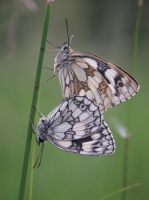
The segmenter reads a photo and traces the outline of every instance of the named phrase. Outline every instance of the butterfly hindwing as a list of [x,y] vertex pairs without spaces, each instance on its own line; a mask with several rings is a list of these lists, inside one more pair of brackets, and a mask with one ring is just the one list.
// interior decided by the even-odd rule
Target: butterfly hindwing
[[61,140],[73,140],[83,138],[93,133],[98,129],[100,124],[101,124],[101,114],[98,107],[90,100],[86,97],[82,97],[76,96],[76,97],[63,100],[54,114],[48,116],[49,122],[49,133],[54,139]]
[[86,137],[81,139],[71,140],[57,140],[52,137],[49,134],[47,138],[47,139],[57,147],[63,150],[81,154],[84,155],[108,155],[114,153],[115,147],[115,143],[110,130],[106,123],[105,123],[103,119],[100,126],[99,125],[99,130],[92,134]]

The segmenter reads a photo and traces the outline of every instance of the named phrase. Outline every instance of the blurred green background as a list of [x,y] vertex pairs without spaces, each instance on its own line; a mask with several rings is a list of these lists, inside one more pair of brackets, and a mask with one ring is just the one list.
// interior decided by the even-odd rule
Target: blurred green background
[[[75,200],[98,200],[102,197],[123,187],[124,165],[126,164],[128,168],[127,177],[127,185],[131,185],[140,182],[140,186],[131,190],[127,191],[125,200],[144,200],[149,199],[149,137],[148,124],[149,102],[149,69],[148,65],[149,59],[149,1],[144,1],[142,12],[141,23],[139,35],[137,57],[136,64],[132,66],[133,60],[132,52],[133,46],[135,25],[137,17],[137,1],[133,0],[56,0],[52,5],[52,9],[49,28],[48,39],[57,44],[61,44],[67,39],[64,19],[68,18],[70,34],[74,35],[72,46],[73,49],[81,51],[88,51],[103,57],[121,66],[130,73],[137,79],[141,86],[140,93],[129,101],[114,108],[105,113],[105,118],[111,129],[116,141],[117,148],[114,155],[107,157],[85,157],[61,151],[50,144],[46,143],[43,156],[42,163],[39,169],[34,170],[33,199],[40,200],[64,200],[68,199]],[[0,115],[0,129],[1,133],[0,158],[0,199],[10,200],[17,199],[19,188],[26,137],[27,128],[34,81],[40,45],[43,19],[44,13],[44,1],[24,0],[1,0],[0,5]],[[53,75],[53,71],[43,69],[39,103],[38,107],[45,115],[61,101],[61,93],[57,77],[45,82]],[[125,162],[125,139],[121,137],[117,128],[119,125],[128,131],[130,137],[129,142],[129,148],[127,149],[128,163]],[[47,51],[45,54],[44,66],[52,68],[55,54]],[[110,198],[112,200],[124,200],[121,193]],[[54,49],[48,43],[46,49]],[[37,148],[36,154],[38,154],[39,148]]]

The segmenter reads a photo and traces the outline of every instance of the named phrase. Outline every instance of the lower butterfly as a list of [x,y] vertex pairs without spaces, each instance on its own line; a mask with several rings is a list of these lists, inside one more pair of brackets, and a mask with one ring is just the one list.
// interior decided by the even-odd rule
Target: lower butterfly
[[64,99],[61,104],[54,109],[51,113],[49,113],[47,117],[42,116],[39,120],[36,130],[38,144],[43,143],[47,140],[48,141],[57,147],[63,150],[81,154],[84,155],[108,155],[114,152],[115,148],[115,143],[110,130],[108,126],[105,122],[101,113],[98,106],[95,105],[94,102],[85,97],[76,96],[76,97]]

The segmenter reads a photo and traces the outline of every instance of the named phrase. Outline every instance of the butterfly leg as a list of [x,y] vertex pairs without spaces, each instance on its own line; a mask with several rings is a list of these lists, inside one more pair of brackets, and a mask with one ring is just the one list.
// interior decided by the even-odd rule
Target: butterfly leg
[[55,44],[47,39],[47,42],[52,45],[52,46],[57,48],[60,49],[62,47],[60,46]]
[[34,109],[38,111],[38,114],[40,118],[43,117],[45,117],[35,105],[33,105]]
[[37,168],[35,167],[39,168],[41,164],[42,157],[43,155],[44,143],[42,143],[42,145],[37,157],[35,162],[33,166],[33,168]]
[[47,70],[53,70],[51,71],[55,70],[53,68],[49,68],[49,67],[44,66],[41,68],[43,68]]

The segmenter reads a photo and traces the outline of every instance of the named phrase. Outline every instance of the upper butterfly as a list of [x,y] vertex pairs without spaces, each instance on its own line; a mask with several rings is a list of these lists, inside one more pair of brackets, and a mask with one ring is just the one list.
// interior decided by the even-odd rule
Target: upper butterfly
[[86,96],[90,99],[96,102],[99,107],[101,112],[105,111],[110,107],[114,106],[129,99],[137,93],[139,89],[139,86],[137,82],[133,77],[116,65],[100,57],[94,55],[90,53],[76,52],[71,49],[69,44],[69,40],[60,47],[60,50],[55,58],[54,69],[54,73],[58,72],[59,78],[60,83],[63,95],[64,98],[68,97],[79,96]]

